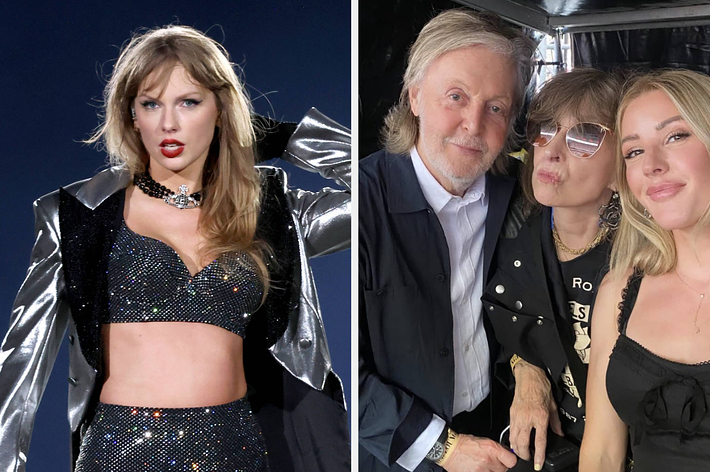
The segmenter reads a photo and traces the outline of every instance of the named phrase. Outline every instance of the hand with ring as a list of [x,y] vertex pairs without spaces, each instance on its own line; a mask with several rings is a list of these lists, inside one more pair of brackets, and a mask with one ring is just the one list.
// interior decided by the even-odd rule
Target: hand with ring
[[560,436],[564,436],[555,401],[552,396],[551,386],[546,374],[542,369],[523,360],[515,365],[514,374],[516,382],[514,398],[510,410],[510,445],[514,452],[522,459],[527,461],[531,459],[531,431],[535,429],[535,436],[533,448],[535,471],[541,470],[545,459],[548,426],[552,431]]

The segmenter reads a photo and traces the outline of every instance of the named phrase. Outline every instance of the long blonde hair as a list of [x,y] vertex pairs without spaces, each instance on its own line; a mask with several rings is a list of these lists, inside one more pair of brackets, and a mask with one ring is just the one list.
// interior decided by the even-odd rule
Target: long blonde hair
[[133,127],[131,108],[141,86],[151,73],[157,73],[153,86],[167,82],[175,65],[180,63],[194,80],[215,94],[220,119],[202,173],[203,194],[199,230],[207,241],[199,250],[201,255],[223,254],[228,252],[243,251],[250,255],[256,263],[267,294],[269,281],[268,273],[264,260],[269,246],[255,238],[261,198],[261,179],[255,167],[255,131],[252,122],[252,106],[223,46],[191,27],[171,25],[135,35],[122,50],[104,92],[103,122],[87,143],[103,142],[113,165],[125,166],[133,176],[146,170],[148,154],[137,131]]
[[[633,195],[628,185],[626,177],[626,166],[620,145],[620,133],[623,116],[630,103],[646,92],[657,90],[665,92],[677,108],[682,118],[710,152],[710,77],[700,73],[681,69],[665,69],[638,76],[630,81],[623,95],[616,118],[617,142],[617,176],[616,180],[623,209],[622,217],[611,254],[611,269],[618,276],[626,271],[629,267],[635,267],[649,275],[658,275],[666,273],[674,269],[677,262],[677,255],[674,238],[671,231],[663,229],[651,218],[644,217],[644,208]],[[705,210],[696,228],[707,226],[710,219],[710,208]]]
[[[386,116],[381,134],[383,143],[388,152],[395,154],[407,153],[416,143],[418,138],[419,124],[418,118],[412,113],[408,90],[422,81],[428,68],[434,60],[448,52],[472,46],[482,46],[502,55],[515,65],[517,75],[515,94],[509,126],[511,128],[525,96],[525,92],[533,72],[532,57],[535,50],[535,43],[523,34],[520,29],[507,23],[495,14],[484,12],[479,13],[466,8],[458,8],[444,11],[429,21],[423,28],[409,51],[407,67],[404,76],[399,102],[392,107]],[[507,151],[510,141],[493,165],[493,171],[504,173],[507,166]],[[484,63],[479,67],[487,67]]]

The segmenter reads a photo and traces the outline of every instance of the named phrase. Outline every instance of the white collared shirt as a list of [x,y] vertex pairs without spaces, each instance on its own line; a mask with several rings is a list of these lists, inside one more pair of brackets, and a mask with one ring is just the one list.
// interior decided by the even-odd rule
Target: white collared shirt
[[[444,232],[449,251],[451,274],[450,284],[453,319],[454,360],[455,368],[453,415],[474,409],[490,392],[489,368],[490,364],[490,354],[482,317],[483,266],[484,262],[483,246],[485,234],[485,224],[488,208],[488,198],[485,192],[486,176],[482,175],[468,188],[463,197],[453,195],[443,188],[426,167],[416,149],[412,147],[410,154],[417,178],[425,198],[437,216]],[[419,465],[443,430],[445,422],[435,414],[431,423],[419,437],[396,462],[410,472]]]

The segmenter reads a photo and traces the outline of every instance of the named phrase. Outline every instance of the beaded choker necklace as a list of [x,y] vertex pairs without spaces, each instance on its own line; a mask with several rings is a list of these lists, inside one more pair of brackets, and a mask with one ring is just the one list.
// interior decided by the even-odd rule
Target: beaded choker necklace
[[179,209],[191,209],[199,206],[202,196],[202,191],[195,192],[189,195],[187,185],[180,185],[178,194],[155,181],[146,169],[145,173],[134,175],[134,184],[146,194],[152,197],[159,198],[166,202],[168,205],[173,206]]

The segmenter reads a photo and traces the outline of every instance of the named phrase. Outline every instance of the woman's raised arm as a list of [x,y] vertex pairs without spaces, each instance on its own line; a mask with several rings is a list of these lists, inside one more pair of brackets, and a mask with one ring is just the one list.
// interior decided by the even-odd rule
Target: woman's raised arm
[[314,257],[332,253],[350,247],[351,195],[351,138],[349,130],[321,113],[315,109],[311,109],[299,124],[296,130],[289,140],[282,158],[302,169],[311,172],[317,172],[323,177],[334,181],[345,189],[341,190],[325,188],[317,192],[312,192],[299,189],[289,189],[286,195],[300,224],[307,257]]

